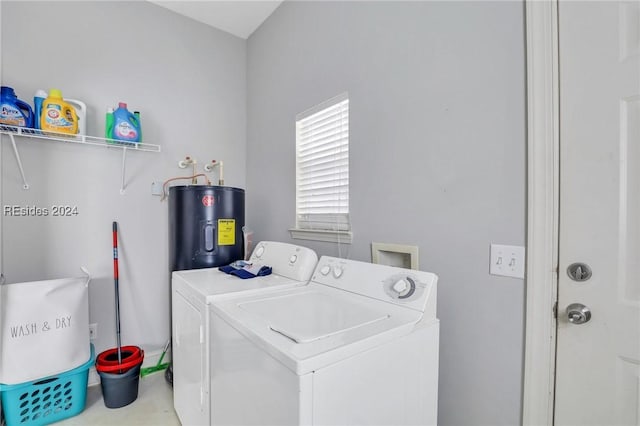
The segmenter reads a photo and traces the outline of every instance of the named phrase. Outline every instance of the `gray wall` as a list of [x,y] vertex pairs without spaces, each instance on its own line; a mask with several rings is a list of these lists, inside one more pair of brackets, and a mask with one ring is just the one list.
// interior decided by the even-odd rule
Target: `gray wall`
[[2,232],[4,252],[4,272],[9,282],[16,282],[79,275],[82,264],[95,276],[90,287],[90,319],[98,324],[97,351],[115,346],[111,235],[111,222],[117,220],[120,226],[121,315],[123,344],[138,344],[148,351],[160,350],[169,336],[169,300],[167,203],[151,195],[151,182],[187,174],[176,165],[178,161],[188,154],[202,161],[217,159],[225,161],[225,181],[230,186],[245,187],[246,95],[246,41],[180,16],[148,2],[12,2],[2,1],[2,84],[14,87],[21,98],[30,102],[36,89],[60,88],[65,97],[81,99],[88,105],[88,134],[103,136],[105,108],[120,101],[128,102],[131,110],[141,110],[145,142],[161,145],[162,153],[129,152],[126,167],[126,193],[120,196],[121,150],[21,139],[18,144],[31,190],[24,191],[17,166],[7,138],[2,142],[2,205],[50,207],[59,204],[77,206],[79,215],[68,218],[4,217]]
[[352,247],[295,240],[314,248],[320,253],[370,261],[371,241],[419,245],[420,268],[440,274],[438,310],[441,325],[439,424],[444,425],[512,425],[520,423],[523,355],[524,281],[488,275],[489,243],[525,245],[525,65],[524,10],[522,2],[284,2],[249,39],[247,57],[248,110],[247,147],[247,223],[256,230],[255,240],[268,239],[291,241],[287,229],[294,225],[295,195],[295,115],[344,91],[350,92],[350,206],[354,237]]

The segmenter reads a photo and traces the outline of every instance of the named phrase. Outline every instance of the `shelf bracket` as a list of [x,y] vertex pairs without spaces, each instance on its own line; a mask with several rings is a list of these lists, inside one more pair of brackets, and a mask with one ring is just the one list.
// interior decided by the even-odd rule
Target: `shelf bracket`
[[22,162],[16,144],[15,136],[24,137],[37,140],[55,141],[67,144],[76,144],[96,146],[100,146],[108,148],[115,148],[123,150],[122,161],[122,171],[120,192],[121,196],[125,194],[126,174],[126,155],[128,149],[134,149],[139,152],[161,152],[161,147],[157,145],[142,143],[123,142],[106,138],[102,138],[85,135],[72,135],[49,131],[44,132],[40,130],[22,127],[11,126],[3,124],[0,127],[0,142],[4,141],[1,135],[7,135],[10,139],[14,153],[23,182],[23,189],[28,190],[30,187],[26,179]]
[[125,182],[126,162],[126,157],[127,149],[126,147],[122,149],[123,153],[122,154],[122,172],[121,183],[120,194],[123,195],[125,194]]
[[11,140],[12,146],[23,182],[23,187],[24,191],[29,189],[29,184],[27,183],[22,163],[16,144],[15,139],[13,134],[9,134],[9,136]]

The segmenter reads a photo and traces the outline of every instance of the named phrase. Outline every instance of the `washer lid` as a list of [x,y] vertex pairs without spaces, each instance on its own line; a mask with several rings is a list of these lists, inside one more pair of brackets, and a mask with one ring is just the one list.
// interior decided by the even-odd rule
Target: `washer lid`
[[279,287],[291,287],[305,283],[274,274],[266,276],[249,279],[243,279],[220,271],[216,268],[207,268],[205,269],[179,271],[173,272],[173,288],[182,293],[186,292],[206,304],[210,304],[214,300],[220,297],[224,297],[236,294],[260,293],[269,289]]
[[[302,375],[322,368],[410,333],[418,326],[422,326],[423,313],[405,307],[315,283],[311,283],[298,287],[274,290],[258,295],[243,295],[215,300],[211,305],[211,310],[220,318],[213,318],[212,323],[224,320],[246,338],[278,360],[295,374]],[[423,326],[437,325],[437,320],[427,320]]]
[[241,303],[237,306],[242,310],[259,317],[266,322],[271,330],[280,334],[297,343],[308,343],[389,319],[388,314],[364,305],[356,305],[334,295],[321,293],[317,291],[289,294],[277,297]]

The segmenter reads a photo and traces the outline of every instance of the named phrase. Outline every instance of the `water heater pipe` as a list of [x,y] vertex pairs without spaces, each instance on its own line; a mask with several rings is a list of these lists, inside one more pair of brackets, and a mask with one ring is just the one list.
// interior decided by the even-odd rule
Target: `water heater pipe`
[[178,163],[178,167],[181,168],[185,168],[194,163],[194,158],[193,160],[190,156],[186,156],[184,160],[180,160]]
[[[193,169],[192,176],[196,176],[197,172],[196,170],[197,166],[197,160],[189,156],[186,156],[184,160],[180,160],[177,165],[181,168],[185,168],[191,165]],[[197,184],[197,179],[194,177],[192,180],[192,184]]]
[[224,176],[223,162],[221,161],[212,160],[209,164],[208,162],[204,167],[205,172],[211,172],[215,166],[219,166],[219,177],[218,184],[221,186],[225,185],[224,184]]
[[187,179],[191,179],[197,183],[197,178],[201,176],[205,178],[206,182],[210,187],[211,183],[209,179],[204,173],[199,173],[201,174],[197,174],[190,176],[184,176],[174,177],[166,180],[163,184],[163,194],[160,200],[160,201],[164,201],[167,197],[168,196],[167,187],[168,184],[173,181]]

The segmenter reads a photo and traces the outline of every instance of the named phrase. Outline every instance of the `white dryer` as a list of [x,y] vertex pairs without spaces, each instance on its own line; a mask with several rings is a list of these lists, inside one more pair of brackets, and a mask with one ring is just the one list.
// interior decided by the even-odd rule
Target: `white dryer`
[[211,337],[216,343],[211,352],[211,417],[213,425],[436,425],[437,418],[439,322],[436,316],[436,298],[437,278],[436,274],[322,256],[308,285],[259,295],[242,295],[214,302],[211,306],[213,313]]
[[272,267],[272,274],[245,279],[224,273],[215,268],[180,271],[172,272],[172,345],[174,407],[182,424],[187,425],[210,425],[210,353],[212,346],[219,344],[211,339],[211,318],[209,307],[213,300],[235,294],[259,294],[278,288],[287,288],[307,284],[318,260],[316,253],[310,249],[286,243],[263,241],[256,245],[249,262]]

